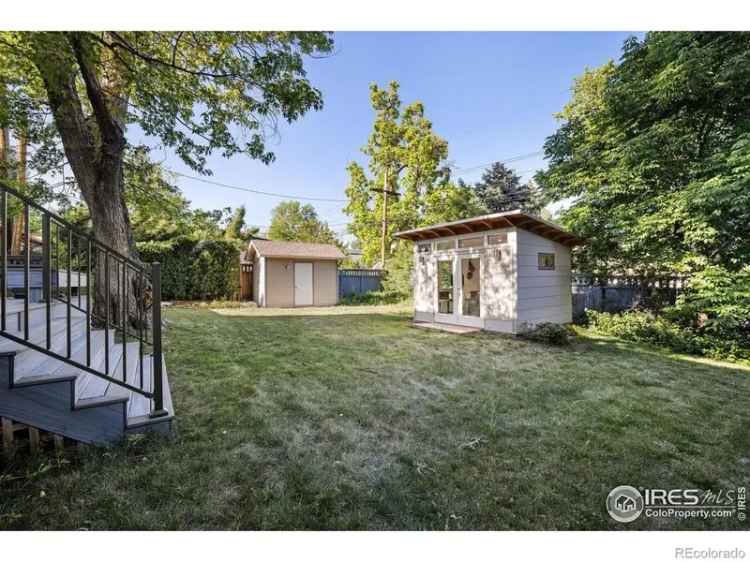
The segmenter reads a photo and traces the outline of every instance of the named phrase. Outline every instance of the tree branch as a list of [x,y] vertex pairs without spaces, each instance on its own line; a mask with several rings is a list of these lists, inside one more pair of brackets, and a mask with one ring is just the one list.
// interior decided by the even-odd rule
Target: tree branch
[[113,116],[110,108],[108,107],[106,97],[97,77],[94,69],[90,63],[82,37],[78,31],[69,35],[69,39],[84,82],[88,98],[91,104],[102,139],[104,145],[110,145],[120,153],[125,144],[124,133],[122,128]]

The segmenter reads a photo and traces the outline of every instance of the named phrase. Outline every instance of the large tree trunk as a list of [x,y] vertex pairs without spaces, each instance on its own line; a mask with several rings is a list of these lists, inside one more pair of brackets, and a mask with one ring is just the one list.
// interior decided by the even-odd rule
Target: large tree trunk
[[[0,179],[8,179],[8,167],[9,155],[10,137],[9,130],[6,128],[0,128]],[[6,216],[6,224],[0,225],[4,232],[8,232],[8,228],[10,223]],[[8,237],[5,235],[6,251],[8,248]]]
[[[43,78],[57,128],[61,137],[65,153],[91,217],[95,239],[128,259],[138,260],[128,213],[124,198],[123,162],[126,145],[125,130],[125,118],[127,105],[126,84],[118,80],[118,68],[108,68],[104,79],[98,74],[91,45],[87,43],[86,33],[72,33],[60,34],[40,34],[35,63]],[[116,269],[117,258],[110,258],[109,287],[105,285],[104,252],[95,252],[94,311],[99,318],[108,318],[118,324],[122,323],[122,301],[118,299],[118,279],[122,283],[122,272]],[[138,313],[137,298],[143,291],[132,274],[128,273],[125,284],[129,295],[127,309],[130,324],[137,324]],[[92,113],[87,116],[78,93],[77,77],[81,77]],[[50,54],[70,49],[74,60],[63,55],[53,63],[48,60]],[[108,312],[106,305],[108,292],[110,305]]]
[[[22,190],[26,183],[27,171],[27,137],[25,131],[17,131],[17,168],[16,179]],[[10,255],[17,256],[21,255],[23,249],[25,225],[25,218],[23,212],[19,212],[12,220],[12,229],[11,236]]]

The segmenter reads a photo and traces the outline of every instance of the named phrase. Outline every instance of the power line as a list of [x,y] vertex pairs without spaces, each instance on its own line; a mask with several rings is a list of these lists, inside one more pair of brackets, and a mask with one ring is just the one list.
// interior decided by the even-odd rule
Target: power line
[[515,156],[510,157],[500,160],[496,160],[487,163],[469,167],[465,167],[449,166],[455,171],[461,171],[465,172],[489,166],[495,163],[499,163],[506,164],[523,160],[531,158],[537,156],[543,155],[545,151],[536,151],[536,152]]
[[286,199],[302,200],[324,202],[347,202],[347,199],[325,198],[291,195],[264,191],[251,188],[233,185],[198,177],[169,170],[172,174],[204,183],[217,186],[256,194]]

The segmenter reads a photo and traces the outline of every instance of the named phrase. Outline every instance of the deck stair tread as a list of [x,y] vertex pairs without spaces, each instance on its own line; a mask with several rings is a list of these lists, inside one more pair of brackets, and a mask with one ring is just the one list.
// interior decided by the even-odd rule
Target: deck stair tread
[[[24,347],[24,350],[17,353],[15,361],[16,377],[26,374],[39,374],[53,370],[60,362],[56,359],[44,353]],[[85,349],[85,318],[71,319],[71,357],[81,348]],[[54,327],[50,350],[61,355],[65,356],[67,351],[67,322],[62,320],[62,328],[56,331]],[[37,344],[46,347],[46,336]]]
[[[83,372],[76,367],[32,349],[27,349],[16,355],[15,373],[14,377],[16,381],[21,381],[30,376],[76,376]],[[71,360],[86,364],[86,335],[84,329],[72,342]],[[92,368],[96,363],[96,359],[99,348],[104,346],[104,330],[92,330],[91,335],[91,362]],[[43,361],[26,361],[27,356],[35,358],[42,357]],[[61,348],[64,352],[66,348],[64,344]]]
[[[87,382],[80,390],[77,394],[77,399],[97,397],[104,396],[110,384],[108,380],[89,374]],[[116,368],[120,360],[122,352],[122,346],[116,345],[109,348],[109,376],[117,376]],[[104,353],[99,356],[95,369],[100,372],[104,372],[105,368]]]
[[[36,325],[30,325],[29,332],[29,342],[33,344],[42,346],[46,345],[46,323],[40,323]],[[23,343],[19,343],[9,339],[3,338],[0,342],[0,352],[9,352],[13,351],[20,352],[28,349]],[[67,329],[67,318],[54,318],[51,323],[51,328],[54,339],[58,337],[60,333],[64,334]],[[71,317],[71,327],[77,329],[85,322],[85,317]],[[24,338],[24,331],[6,330],[6,333],[19,338]]]
[[[19,312],[23,312],[24,306],[24,299],[18,298],[8,298],[6,301],[6,315],[12,314],[16,314]],[[86,308],[86,297],[81,295],[81,305],[79,307],[77,297],[74,296],[71,301],[71,309],[79,312],[76,307],[84,309]],[[38,310],[42,310],[46,308],[46,302],[29,302],[29,311],[32,312]],[[61,300],[53,299],[54,301],[50,306],[57,308],[67,308],[67,303]]]

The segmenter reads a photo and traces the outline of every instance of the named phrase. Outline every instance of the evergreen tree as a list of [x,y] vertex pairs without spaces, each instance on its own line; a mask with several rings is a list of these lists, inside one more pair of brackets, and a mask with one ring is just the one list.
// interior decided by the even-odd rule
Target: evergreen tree
[[480,182],[475,185],[476,196],[488,213],[504,212],[518,209],[534,214],[539,213],[542,207],[538,189],[533,182],[521,183],[520,176],[500,162],[495,162],[484,173]]

